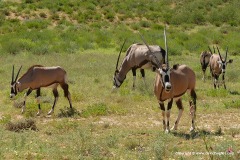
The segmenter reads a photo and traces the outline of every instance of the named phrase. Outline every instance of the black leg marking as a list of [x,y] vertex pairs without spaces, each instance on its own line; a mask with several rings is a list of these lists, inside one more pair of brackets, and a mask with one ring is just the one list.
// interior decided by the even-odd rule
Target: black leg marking
[[132,68],[132,72],[133,76],[136,76],[136,68]]
[[179,98],[176,102],[176,104],[179,110],[182,109],[183,109],[182,100],[180,99]]
[[140,69],[141,75],[143,79],[145,77],[145,73],[144,69]]
[[135,82],[136,72],[136,68],[132,68],[132,73],[134,78],[133,79],[133,86],[132,84],[134,90],[135,86]]
[[164,103],[159,103],[160,107],[161,110],[164,111],[165,111]]
[[195,90],[191,90],[190,94],[191,96],[191,98],[196,109],[196,102],[197,96]]
[[26,91],[26,96],[28,96],[32,91],[32,89],[28,89],[27,93]]
[[40,89],[39,87],[36,91],[36,96],[38,103],[38,109],[41,110],[40,103],[38,100],[38,98],[41,96]]
[[58,96],[59,98],[59,94],[56,87],[55,89],[54,87],[53,92],[54,96],[55,100],[54,98],[54,103],[52,107],[52,109],[53,111],[55,106]]
[[224,85],[225,90],[226,89],[225,80],[225,75],[223,73],[222,77],[222,81]]
[[65,83],[66,84],[61,84],[61,86],[64,91],[64,96],[68,99],[70,107],[71,109],[72,107],[71,98],[69,90],[69,85]]
[[173,99],[171,99],[168,103],[167,111],[168,109],[169,111],[172,107]]

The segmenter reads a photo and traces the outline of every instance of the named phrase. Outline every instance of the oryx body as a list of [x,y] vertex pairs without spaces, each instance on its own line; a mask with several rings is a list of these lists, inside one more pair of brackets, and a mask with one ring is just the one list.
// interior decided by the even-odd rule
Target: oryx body
[[22,114],[24,111],[25,107],[26,97],[34,90],[36,90],[37,95],[36,96],[38,102],[38,106],[39,110],[37,114],[38,116],[41,112],[40,103],[39,101],[40,93],[40,88],[42,87],[46,87],[50,86],[53,88],[53,92],[55,99],[54,98],[54,103],[51,110],[47,113],[50,114],[54,111],[54,108],[59,96],[57,89],[58,85],[60,85],[64,91],[64,96],[67,97],[70,105],[70,109],[72,106],[70,94],[68,90],[69,87],[67,83],[67,79],[66,71],[62,68],[58,66],[54,67],[46,67],[39,65],[34,65],[28,69],[26,73],[25,73],[18,79],[17,80],[21,68],[20,68],[16,77],[14,81],[14,66],[13,69],[12,76],[11,91],[10,98],[13,98],[18,92],[22,92],[23,90],[28,89],[25,95],[24,103],[22,109]]
[[[190,107],[190,111],[192,118],[192,125],[190,130],[194,130],[195,127],[194,124],[196,105],[196,95],[195,91],[196,77],[194,72],[190,68],[185,65],[179,65],[181,66],[177,66],[173,67],[176,69],[168,69],[164,67],[158,72],[157,73],[155,81],[154,92],[159,102],[160,108],[162,110],[163,120],[163,127],[166,132],[169,132],[169,126],[170,112],[172,105],[174,99],[179,110],[179,112],[178,117],[172,129],[176,130],[180,119],[182,115],[183,109],[181,97],[183,95],[188,91],[189,92],[191,96]],[[165,109],[164,102],[164,101],[168,100],[168,103],[167,110]],[[167,123],[165,120],[165,115],[166,113]]]
[[209,66],[210,64],[210,70],[213,80],[215,90],[217,86],[218,88],[219,86],[218,79],[221,74],[222,74],[222,81],[225,89],[226,89],[225,80],[225,76],[226,68],[228,63],[232,63],[233,61],[231,58],[228,62],[227,59],[227,49],[226,52],[225,58],[222,58],[222,57],[218,48],[217,49],[219,54],[212,54],[212,55],[210,58]]
[[[190,130],[194,130],[195,128],[194,120],[195,120],[196,103],[196,99],[197,97],[195,91],[196,78],[195,74],[192,69],[191,69],[185,65],[174,65],[172,70],[169,66],[168,56],[167,41],[165,29],[164,30],[165,43],[166,55],[166,65],[162,65],[158,70],[157,68],[157,72],[155,80],[154,91],[156,97],[157,97],[160,107],[162,111],[163,121],[163,127],[166,133],[170,132],[169,128],[170,112],[172,105],[174,99],[179,110],[179,112],[178,117],[172,129],[176,130],[180,119],[182,115],[183,109],[181,97],[187,91],[191,94],[191,99],[189,103],[190,105],[190,111],[192,118],[192,125],[190,129]],[[164,101],[168,100],[167,110],[165,109],[164,102]],[[166,117],[166,122],[165,119],[165,115]]]
[[205,83],[205,74],[206,70],[209,65],[211,54],[212,56],[211,52],[205,51],[203,51],[200,56],[200,60],[201,66],[203,73],[203,77],[202,79]]
[[137,44],[132,44],[128,49],[126,53],[126,55],[119,69],[116,66],[116,69],[114,77],[114,86],[112,87],[116,88],[120,87],[124,80],[125,80],[127,73],[131,70],[132,70],[133,76],[133,88],[135,88],[136,71],[139,67],[140,68],[143,79],[145,76],[144,69],[150,69],[154,72],[156,68],[159,68],[159,61],[162,65],[164,63],[165,55],[165,50],[163,49],[159,46],[155,45],[151,45],[149,46],[151,51],[150,52],[147,46],[142,44],[136,43]]

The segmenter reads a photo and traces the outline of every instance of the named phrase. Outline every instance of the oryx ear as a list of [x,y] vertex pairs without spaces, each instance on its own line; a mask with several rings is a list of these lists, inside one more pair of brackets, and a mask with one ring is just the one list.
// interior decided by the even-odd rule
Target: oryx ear
[[222,64],[222,61],[221,60],[216,62],[219,64]]
[[230,63],[234,62],[233,61],[233,59],[231,59],[227,62]]

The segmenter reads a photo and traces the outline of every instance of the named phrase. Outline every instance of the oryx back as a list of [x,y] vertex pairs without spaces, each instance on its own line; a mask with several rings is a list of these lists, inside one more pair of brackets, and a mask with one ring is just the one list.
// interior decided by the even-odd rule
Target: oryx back
[[19,80],[23,84],[27,85],[32,89],[34,89],[42,87],[46,87],[51,85],[55,83],[65,83],[66,81],[66,71],[62,68],[58,66],[54,67],[45,67],[37,65],[30,67],[28,70]]
[[[127,52],[126,59],[127,60],[130,67],[136,67],[144,69],[148,69],[152,67],[152,63],[150,62],[157,63],[153,56],[149,51],[147,46],[142,44],[137,43],[139,44],[134,44],[130,46]],[[151,51],[159,61],[159,62],[163,64],[164,63],[165,55],[165,50],[164,50],[160,47],[156,45],[151,45],[149,46],[151,50]]]

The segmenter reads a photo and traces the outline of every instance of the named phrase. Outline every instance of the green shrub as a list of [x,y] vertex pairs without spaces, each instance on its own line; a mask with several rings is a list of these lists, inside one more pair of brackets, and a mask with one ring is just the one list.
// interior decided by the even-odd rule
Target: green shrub
[[230,109],[228,108],[233,108],[240,109],[240,100],[233,100],[231,101],[224,101],[224,104],[225,108]]
[[92,105],[91,105],[87,107],[87,108],[82,111],[81,115],[82,117],[86,117],[86,118],[91,116],[95,117],[96,116],[103,116],[108,114],[108,108],[106,104],[102,103],[97,103]]

